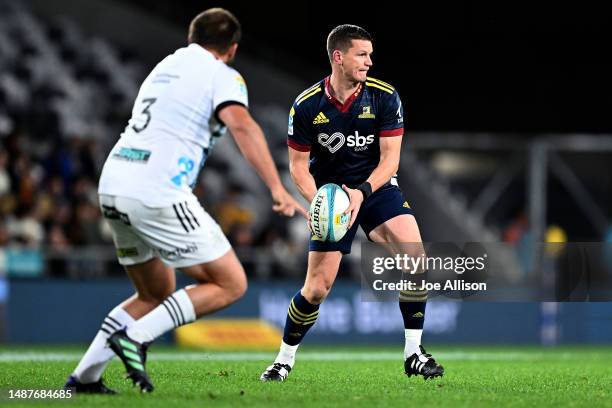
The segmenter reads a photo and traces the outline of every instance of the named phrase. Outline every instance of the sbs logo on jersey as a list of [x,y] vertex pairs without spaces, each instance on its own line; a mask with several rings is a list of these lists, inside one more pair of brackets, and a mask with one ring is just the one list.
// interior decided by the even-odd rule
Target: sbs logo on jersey
[[369,145],[375,141],[374,135],[361,136],[357,130],[354,135],[350,135],[346,137],[340,132],[333,133],[331,136],[324,133],[320,133],[317,138],[319,143],[320,144],[328,149],[332,154],[336,152],[346,143],[347,147],[352,147],[356,151],[362,151],[367,149]]

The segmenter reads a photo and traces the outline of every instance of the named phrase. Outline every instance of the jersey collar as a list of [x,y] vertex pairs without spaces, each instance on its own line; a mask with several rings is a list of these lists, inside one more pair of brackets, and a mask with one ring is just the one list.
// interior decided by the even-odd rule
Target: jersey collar
[[192,43],[188,45],[188,48],[195,49],[193,50],[198,50],[198,52],[202,52],[211,58],[215,59],[216,60],[220,60],[214,54],[202,46],[196,43]]
[[360,94],[363,88],[363,84],[359,83],[357,89],[343,104],[331,94],[330,89],[330,76],[325,78],[324,83],[325,94],[329,102],[333,104],[340,112],[345,113],[348,111],[354,101]]

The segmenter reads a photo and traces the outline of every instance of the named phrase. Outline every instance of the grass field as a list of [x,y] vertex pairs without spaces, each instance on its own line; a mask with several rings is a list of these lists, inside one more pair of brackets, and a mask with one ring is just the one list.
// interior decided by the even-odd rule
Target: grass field
[[[404,377],[400,353],[396,349],[380,348],[309,348],[305,346],[300,352],[295,368],[285,383],[262,383],[258,381],[259,374],[272,360],[274,353],[205,352],[183,351],[160,347],[153,348],[149,358],[148,369],[156,388],[153,394],[141,395],[124,378],[121,363],[113,362],[105,374],[107,384],[121,393],[114,396],[81,396],[69,401],[51,401],[28,403],[0,401],[7,406],[99,407],[105,406],[154,407],[201,406],[214,407],[257,406],[290,408],[327,406],[342,407],[379,407],[536,406],[587,406],[591,407],[612,406],[612,348],[558,348],[554,349],[469,347],[431,347],[430,351],[446,367],[444,378],[425,381],[421,378]],[[6,348],[0,348],[0,387],[6,395],[6,388],[47,389],[59,388],[78,360],[83,350],[79,348]]]

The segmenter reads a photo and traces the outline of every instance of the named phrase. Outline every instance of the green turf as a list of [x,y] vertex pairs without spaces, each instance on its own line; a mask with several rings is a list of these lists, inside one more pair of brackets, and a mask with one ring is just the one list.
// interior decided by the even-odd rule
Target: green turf
[[[259,374],[270,362],[265,355],[262,360],[239,361],[218,359],[206,361],[208,355],[202,354],[195,360],[172,360],[174,355],[185,356],[184,352],[161,348],[151,351],[148,369],[156,388],[153,394],[141,395],[122,378],[123,369],[120,363],[112,363],[106,373],[107,384],[122,394],[115,396],[81,396],[71,401],[20,404],[12,401],[5,406],[95,407],[100,406],[158,407],[180,406],[215,407],[255,406],[296,408],[326,406],[349,407],[392,407],[523,406],[587,406],[591,407],[612,406],[610,383],[612,376],[612,348],[568,348],[554,349],[522,348],[469,348],[431,347],[431,352],[440,355],[439,361],[446,367],[444,378],[425,381],[421,378],[407,378],[402,373],[401,359],[391,360],[388,353],[398,350],[385,349],[386,359],[375,361],[380,349],[316,349],[304,347],[301,354],[310,358],[300,360],[285,383],[262,383],[258,381]],[[58,388],[75,365],[75,348],[13,349],[0,347],[0,387],[49,389]],[[65,361],[10,361],[5,357],[29,351],[44,353],[68,353]],[[317,360],[330,355],[343,355],[346,360],[332,361]],[[165,355],[165,361],[156,361],[155,354]],[[374,356],[374,361],[363,361],[364,356]]]

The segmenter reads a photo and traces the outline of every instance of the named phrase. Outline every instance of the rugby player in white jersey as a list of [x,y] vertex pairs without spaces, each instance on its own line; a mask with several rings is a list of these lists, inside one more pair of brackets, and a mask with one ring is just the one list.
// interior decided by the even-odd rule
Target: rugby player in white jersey
[[[137,292],[109,313],[89,348],[64,387],[75,387],[77,392],[115,393],[103,384],[101,374],[115,353],[120,357],[132,381],[144,392],[152,392],[153,386],[145,370],[147,345],[164,333],[231,304],[244,294],[247,284],[244,270],[219,226],[201,206],[191,190],[217,138],[228,128],[245,158],[256,170],[270,190],[276,212],[291,217],[297,211],[307,218],[307,213],[283,187],[261,129],[249,114],[246,85],[239,73],[227,65],[234,59],[241,33],[240,22],[229,12],[218,7],[199,13],[190,24],[187,47],[181,48],[161,61],[146,78],[135,101],[130,121],[108,157],[100,177],[99,194],[101,210],[111,227],[119,261],[125,268]],[[174,268],[196,279],[197,284],[176,290]]]

